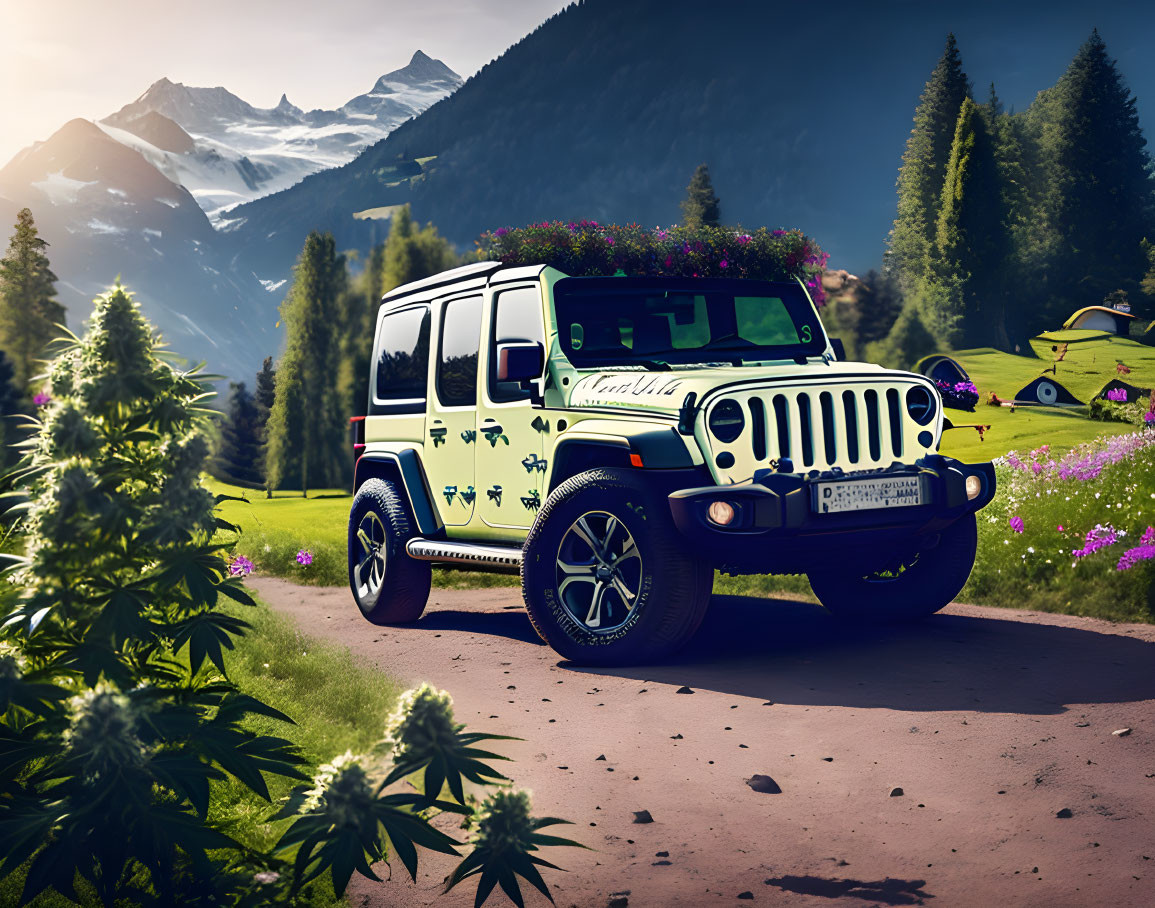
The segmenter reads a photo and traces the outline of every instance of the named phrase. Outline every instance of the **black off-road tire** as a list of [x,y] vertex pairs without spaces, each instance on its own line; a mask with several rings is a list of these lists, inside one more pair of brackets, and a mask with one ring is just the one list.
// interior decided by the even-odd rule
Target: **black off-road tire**
[[[898,558],[884,573],[841,569],[833,565],[808,575],[812,589],[822,604],[838,617],[865,623],[889,623],[923,618],[937,612],[951,602],[964,586],[973,568],[977,549],[976,517],[969,513],[941,532],[936,546],[922,550],[908,558]],[[898,563],[902,564],[902,570],[894,570]]]
[[[696,632],[708,608],[713,579],[712,564],[693,555],[673,524],[666,496],[641,476],[628,470],[595,469],[573,476],[548,496],[525,542],[521,572],[523,593],[530,619],[537,633],[563,658],[580,664],[603,665],[643,664],[667,658],[686,643]],[[617,520],[632,539],[641,558],[636,577],[628,582],[638,585],[630,608],[621,607],[617,613],[629,615],[619,627],[595,631],[573,616],[559,592],[559,564],[563,544],[572,545],[570,531],[588,515],[599,515],[604,528],[607,514]]]
[[[413,560],[406,551],[406,543],[414,534],[414,525],[402,496],[394,483],[379,479],[368,479],[362,485],[354,498],[350,514],[348,536],[348,562],[350,586],[355,600],[365,618],[372,623],[382,625],[412,623],[420,617],[428,601],[431,583],[431,565],[427,562]],[[379,583],[361,582],[359,570],[366,556],[366,549],[358,532],[359,528],[365,531],[378,544],[379,562],[372,579],[380,578]],[[375,532],[378,524],[382,532]]]

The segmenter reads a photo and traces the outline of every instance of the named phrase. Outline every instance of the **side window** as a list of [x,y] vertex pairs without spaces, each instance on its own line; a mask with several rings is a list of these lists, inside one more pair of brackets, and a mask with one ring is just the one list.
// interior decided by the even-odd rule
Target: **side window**
[[381,320],[375,364],[374,403],[386,405],[383,412],[423,412],[425,404],[430,336],[430,312],[428,306],[420,306],[387,314]]
[[514,342],[530,342],[545,343],[540,289],[536,286],[503,290],[497,294],[494,305],[493,330],[489,351],[489,384],[490,398],[495,402],[504,402],[528,399],[532,394],[517,383],[498,382],[496,378],[497,355],[496,351],[499,344]]
[[477,376],[480,340],[482,298],[478,296],[450,301],[443,306],[440,335],[440,350],[436,373],[438,398],[443,406],[474,406],[476,402]]

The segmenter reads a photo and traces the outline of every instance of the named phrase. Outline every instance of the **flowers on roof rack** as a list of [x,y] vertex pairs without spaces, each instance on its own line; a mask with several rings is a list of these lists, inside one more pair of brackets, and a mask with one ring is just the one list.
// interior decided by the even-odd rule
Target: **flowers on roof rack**
[[611,276],[619,273],[629,276],[724,277],[770,280],[801,279],[817,306],[826,300],[821,280],[828,258],[815,241],[798,230],[760,228],[750,233],[742,228],[715,226],[644,228],[637,224],[605,225],[592,220],[543,222],[517,228],[501,227],[482,235],[477,244],[483,256],[510,265],[548,264],[571,276]]

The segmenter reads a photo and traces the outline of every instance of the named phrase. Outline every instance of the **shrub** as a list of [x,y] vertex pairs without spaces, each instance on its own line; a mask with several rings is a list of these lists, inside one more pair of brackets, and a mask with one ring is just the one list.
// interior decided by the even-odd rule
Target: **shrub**
[[482,256],[512,265],[548,264],[571,276],[613,275],[619,273],[630,276],[651,275],[686,277],[729,277],[768,280],[801,279],[817,306],[826,300],[821,278],[828,256],[815,242],[800,231],[762,228],[748,234],[740,228],[703,225],[648,229],[635,225],[599,225],[595,220],[575,222],[544,222],[520,228],[502,228],[483,234],[477,243]]

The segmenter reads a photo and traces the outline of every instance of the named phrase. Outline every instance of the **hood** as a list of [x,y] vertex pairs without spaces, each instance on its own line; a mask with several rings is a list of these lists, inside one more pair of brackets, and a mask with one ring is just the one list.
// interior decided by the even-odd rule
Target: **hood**
[[776,365],[732,367],[678,367],[670,371],[655,372],[642,369],[618,369],[588,373],[574,383],[567,405],[577,408],[583,407],[634,410],[652,415],[676,416],[689,393],[695,393],[695,405],[701,407],[717,392],[744,387],[779,385],[807,386],[814,382],[837,381],[850,378],[893,377],[906,376],[910,373],[890,371],[873,364],[812,360],[803,365],[791,362]]

